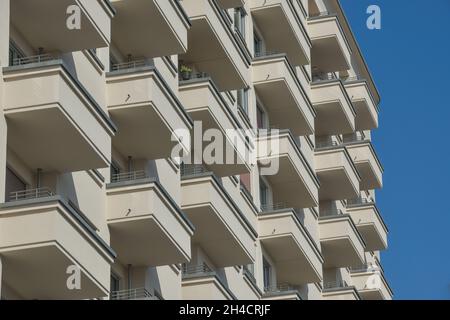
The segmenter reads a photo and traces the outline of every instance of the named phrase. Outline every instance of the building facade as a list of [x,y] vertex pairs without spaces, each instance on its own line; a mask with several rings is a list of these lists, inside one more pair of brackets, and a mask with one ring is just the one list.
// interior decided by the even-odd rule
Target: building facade
[[[380,97],[338,0],[56,0],[52,1],[0,0],[0,225],[0,292],[3,299],[292,299],[392,299],[392,292],[384,277],[379,252],[387,248],[387,229],[375,203],[375,190],[381,189],[383,168],[371,143],[371,130],[378,128],[378,106]],[[214,143],[223,153],[234,161],[210,162],[204,158]],[[267,173],[268,166],[277,170]]]

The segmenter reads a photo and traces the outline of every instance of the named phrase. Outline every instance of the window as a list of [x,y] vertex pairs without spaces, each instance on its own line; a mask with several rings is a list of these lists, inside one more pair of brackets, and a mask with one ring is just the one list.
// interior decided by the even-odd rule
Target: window
[[237,92],[237,103],[241,110],[244,111],[245,114],[248,115],[248,89],[239,89]]
[[110,179],[112,183],[121,172],[119,165],[113,161],[111,164],[110,171],[111,178],[110,176]]
[[260,56],[263,50],[262,44],[262,40],[261,39],[257,33],[254,33],[254,53],[255,57],[256,57]]
[[234,18],[234,22],[236,30],[240,33],[243,38],[245,38],[245,20],[246,14],[245,10],[241,7],[237,8],[235,8]]
[[269,191],[267,186],[265,182],[261,179],[260,180],[260,204],[261,208],[267,207],[268,203],[268,193]]
[[265,129],[266,127],[266,116],[264,111],[260,105],[258,103],[257,106],[257,128],[260,129]]
[[268,261],[263,257],[263,273],[264,289],[267,289],[271,287],[271,274],[272,268]]
[[13,192],[22,191],[26,190],[26,183],[22,181],[22,179],[15,174],[8,166],[6,169],[6,183],[5,188],[6,186],[5,194],[7,202]]
[[9,66],[11,66],[17,64],[17,59],[23,58],[25,56],[21,50],[17,47],[13,41],[10,41],[9,46]]
[[112,292],[116,292],[120,290],[120,278],[114,274],[111,274],[110,279],[111,279],[110,290]]

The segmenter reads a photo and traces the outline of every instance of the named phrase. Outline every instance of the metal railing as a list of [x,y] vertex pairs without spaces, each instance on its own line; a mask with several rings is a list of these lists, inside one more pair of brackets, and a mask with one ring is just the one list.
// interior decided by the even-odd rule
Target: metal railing
[[41,187],[43,188],[40,188],[25,190],[13,192],[10,193],[10,200],[11,202],[23,200],[34,199],[49,197],[54,196],[54,194],[50,189],[46,187]]
[[326,289],[332,289],[345,288],[349,287],[346,281],[344,280],[335,280],[337,281],[328,282],[324,283],[323,288]]
[[373,203],[372,199],[371,199],[360,197],[353,199],[348,199],[347,201],[347,205],[362,205],[371,204]]
[[352,134],[344,135],[343,139],[344,143],[353,142],[358,142],[367,140],[366,135],[362,132],[359,131]]
[[181,165],[181,176],[191,176],[200,175],[208,172],[208,171],[203,165],[199,164],[192,164],[186,165],[188,164],[185,164]]
[[321,12],[317,12],[310,14],[309,15],[310,18],[319,17],[323,17],[330,16],[332,13],[328,11],[319,11]]
[[267,293],[286,292],[291,291],[297,291],[299,290],[298,286],[296,286],[286,283],[283,284],[279,284],[271,286],[265,287],[264,290]]
[[260,206],[261,212],[268,212],[280,210],[287,209],[291,208],[285,204],[280,202],[281,203],[267,204],[263,204]]
[[320,211],[320,217],[330,217],[343,215],[343,211],[339,209],[332,209],[328,210]]
[[197,275],[201,274],[210,273],[214,271],[205,263],[204,263],[200,265],[191,265],[183,264],[182,267],[182,273],[185,275]]
[[141,171],[128,172],[116,174],[113,174],[111,177],[111,182],[113,183],[127,181],[132,181],[137,180],[144,179],[148,177],[145,171],[141,170]]
[[266,57],[275,56],[281,54],[280,52],[274,51],[258,51],[260,50],[256,51],[254,55],[256,57],[254,58]]
[[351,267],[349,268],[350,272],[355,272],[353,273],[360,272],[377,272],[377,271],[381,272],[382,270],[379,265],[369,263],[368,265],[367,263],[357,267]]
[[120,63],[114,64],[111,65],[111,71],[117,71],[131,69],[137,68],[139,67],[150,66],[152,65],[149,60],[145,59],[141,59],[137,60]]
[[313,73],[312,77],[312,81],[314,82],[321,81],[336,80],[338,79],[337,75],[333,72],[329,72],[331,73]]
[[46,53],[47,54],[42,54],[31,56],[22,57],[13,59],[12,64],[13,66],[28,65],[26,64],[38,63],[55,60],[58,59],[58,55]]
[[132,289],[131,289],[116,291],[111,292],[110,296],[110,300],[130,300],[149,299],[156,299],[154,300],[158,299],[146,289],[144,288],[134,288]]
[[210,78],[210,75],[208,73],[202,72],[189,72],[185,74],[181,72],[179,72],[179,76],[181,79],[179,80],[185,81],[195,79],[205,79]]
[[317,149],[333,147],[337,147],[341,145],[342,144],[338,141],[334,140],[330,140],[326,141],[322,141],[316,142],[316,144],[315,148]]

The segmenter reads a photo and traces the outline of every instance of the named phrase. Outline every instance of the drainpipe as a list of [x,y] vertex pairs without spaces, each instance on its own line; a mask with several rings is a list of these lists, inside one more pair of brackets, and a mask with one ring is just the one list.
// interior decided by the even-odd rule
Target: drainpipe
[[129,173],[132,172],[132,158],[130,155],[128,158],[128,171]]
[[130,264],[128,264],[128,289],[131,290],[132,283],[131,276],[131,271],[132,265]]
[[38,168],[37,170],[36,181],[36,187],[37,189],[41,188],[41,179],[42,169]]

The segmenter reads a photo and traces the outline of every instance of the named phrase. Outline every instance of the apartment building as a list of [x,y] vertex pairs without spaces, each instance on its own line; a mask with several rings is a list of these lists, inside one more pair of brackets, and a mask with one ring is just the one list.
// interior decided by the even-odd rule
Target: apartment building
[[[384,277],[379,252],[387,248],[387,230],[375,201],[375,191],[381,188],[383,168],[371,143],[371,130],[377,129],[380,97],[338,0],[329,0],[0,0],[0,210],[0,291],[2,299],[253,299],[257,300],[392,299],[392,291]],[[208,144],[195,149],[195,136],[206,136],[211,129],[224,135],[219,145],[236,160],[232,163],[207,163],[201,158]],[[245,155],[255,153],[261,145],[276,141],[278,148],[256,153],[256,163]],[[263,175],[264,168],[276,162],[278,171]],[[174,148],[190,154],[187,158],[172,157]],[[237,132],[233,139],[227,132]]]

